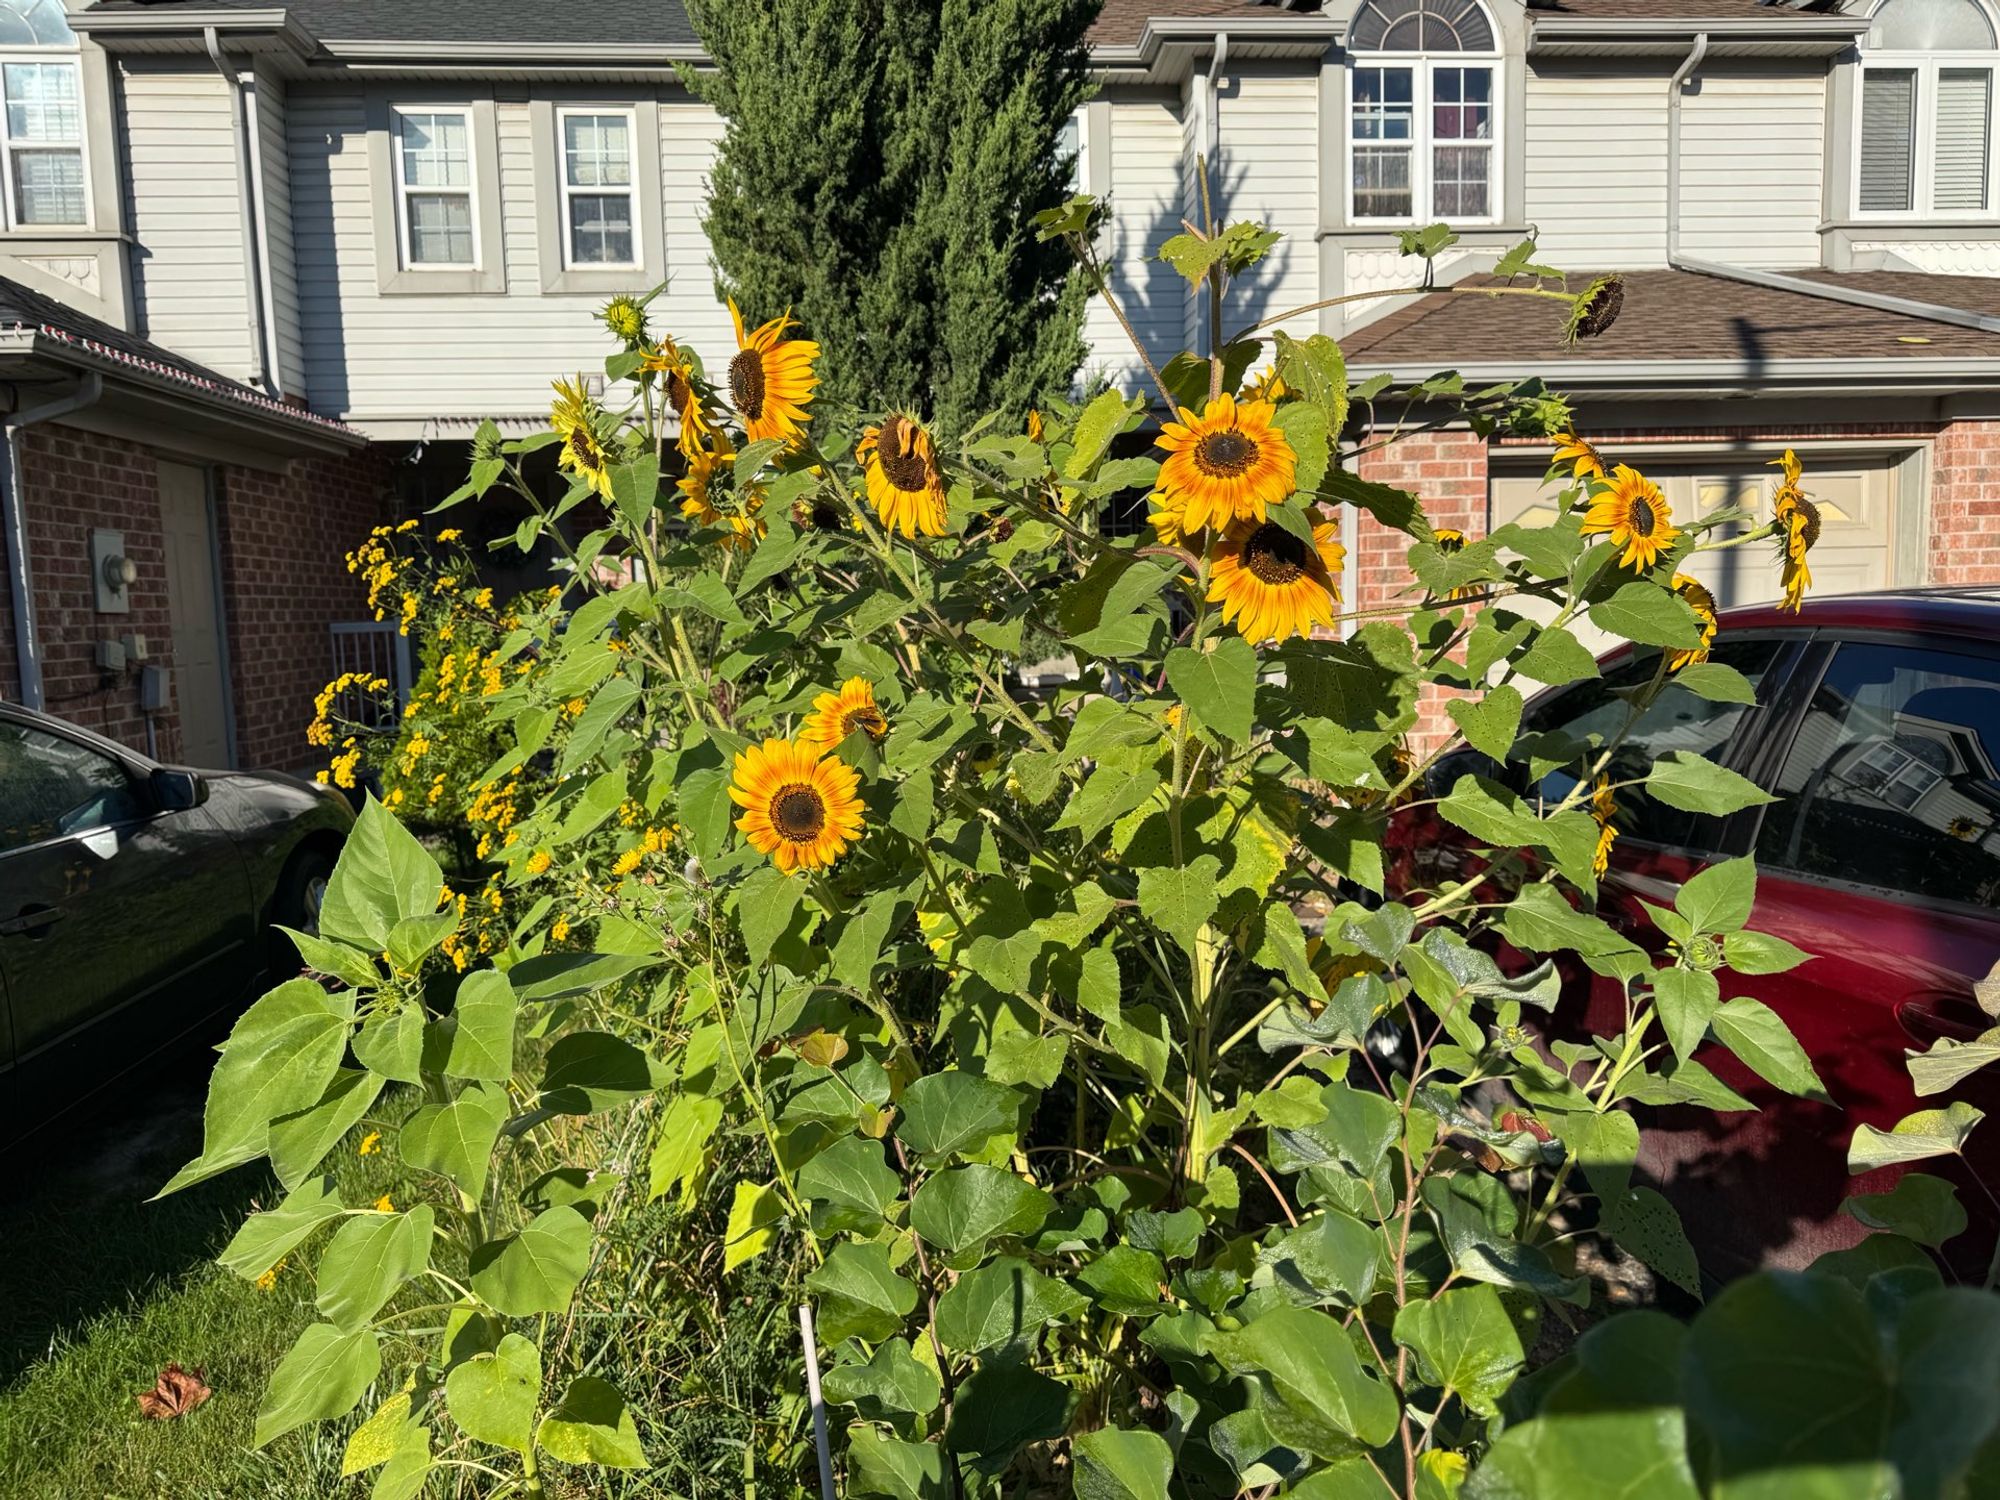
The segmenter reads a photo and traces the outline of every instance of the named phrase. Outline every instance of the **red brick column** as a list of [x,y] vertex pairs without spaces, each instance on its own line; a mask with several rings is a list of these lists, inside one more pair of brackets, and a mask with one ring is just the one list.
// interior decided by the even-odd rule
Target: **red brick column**
[[1959,420],[1942,428],[1934,444],[1930,510],[1927,531],[1927,581],[1939,584],[2000,583],[2000,420]]

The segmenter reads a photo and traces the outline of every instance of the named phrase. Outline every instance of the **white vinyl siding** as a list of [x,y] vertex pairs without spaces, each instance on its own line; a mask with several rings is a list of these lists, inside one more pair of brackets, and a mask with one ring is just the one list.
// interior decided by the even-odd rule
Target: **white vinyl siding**
[[1868,69],[1862,76],[1862,90],[1859,207],[1865,212],[1908,212],[1914,202],[1916,81],[1914,69]]
[[[1125,103],[1114,99],[1109,106],[1109,191],[1106,221],[1096,244],[1113,290],[1156,364],[1163,364],[1184,346],[1185,284],[1174,268],[1158,259],[1159,246],[1180,230],[1182,135],[1178,114],[1165,102]],[[1093,297],[1087,307],[1084,334],[1089,351],[1082,376],[1086,383],[1097,374],[1127,393],[1148,390],[1151,384],[1123,329],[1102,298]]]
[[1555,265],[1583,270],[1657,268],[1666,264],[1667,146],[1666,78],[1551,66],[1530,69],[1526,84],[1524,219],[1540,227],[1541,258]]
[[283,81],[260,68],[255,78],[254,105],[257,180],[264,228],[262,263],[268,293],[271,324],[269,340],[276,355],[276,371],[281,391],[295,396],[305,392],[304,352],[301,340],[299,298],[292,221],[292,191],[285,125],[285,93]]
[[1983,210],[1988,206],[1989,130],[1992,73],[1987,69],[1941,69],[1937,94],[1933,202],[1938,210]]
[[[1284,236],[1262,262],[1233,284],[1225,306],[1225,332],[1319,298],[1317,234],[1319,226],[1318,84],[1315,76],[1254,71],[1248,64],[1219,91],[1220,163],[1211,180],[1217,188],[1216,215],[1224,224],[1253,218]],[[1289,333],[1303,337],[1319,329],[1317,314],[1308,313],[1283,325]]]
[[[181,355],[234,378],[246,375],[250,361],[246,280],[232,100],[224,80],[210,68],[186,71],[134,63],[121,71],[126,147],[126,219],[138,251],[131,260],[136,331]],[[357,227],[365,237],[370,217],[364,203]]]
[[1725,62],[1703,69],[1700,88],[1682,99],[1681,246],[1687,255],[1743,266],[1778,269],[1812,266],[1820,263],[1825,112],[1825,79],[1802,70],[1782,71],[1754,64]]

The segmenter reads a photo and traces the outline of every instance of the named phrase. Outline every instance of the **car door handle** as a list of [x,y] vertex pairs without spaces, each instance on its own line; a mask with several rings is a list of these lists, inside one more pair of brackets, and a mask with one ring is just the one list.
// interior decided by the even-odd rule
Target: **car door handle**
[[0,936],[26,935],[31,937],[45,935],[49,928],[63,915],[58,907],[43,905],[31,905],[22,908],[14,917],[0,922]]
[[1894,1005],[1895,1017],[1905,1033],[1921,1046],[1927,1048],[1943,1038],[1969,1043],[2000,1023],[1980,1010],[1972,1001],[1956,995],[1935,994],[1909,998]]

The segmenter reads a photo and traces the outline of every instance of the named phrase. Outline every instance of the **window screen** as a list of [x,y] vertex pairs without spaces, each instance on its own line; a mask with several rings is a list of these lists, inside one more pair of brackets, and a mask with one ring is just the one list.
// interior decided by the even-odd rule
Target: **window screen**
[[1912,206],[1914,167],[1916,75],[1912,69],[1870,69],[1864,72],[1862,84],[1862,131],[1859,199],[1862,210],[1874,212],[1908,211]]
[[1756,852],[1760,864],[1808,875],[1891,889],[1910,896],[1995,906],[2000,896],[2000,662],[1905,646],[1846,642],[1839,647],[1809,707],[1772,792],[1783,800],[1765,809]]
[[1987,69],[1946,69],[1939,72],[1937,93],[1933,202],[1935,209],[1985,209],[1987,201],[1991,72]]

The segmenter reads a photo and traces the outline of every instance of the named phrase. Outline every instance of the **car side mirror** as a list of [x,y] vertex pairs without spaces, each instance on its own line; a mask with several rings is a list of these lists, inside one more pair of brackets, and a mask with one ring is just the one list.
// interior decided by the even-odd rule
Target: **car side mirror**
[[152,794],[156,805],[161,811],[170,812],[189,810],[201,806],[208,800],[209,790],[207,782],[196,772],[176,768],[160,767],[153,771],[150,780]]

